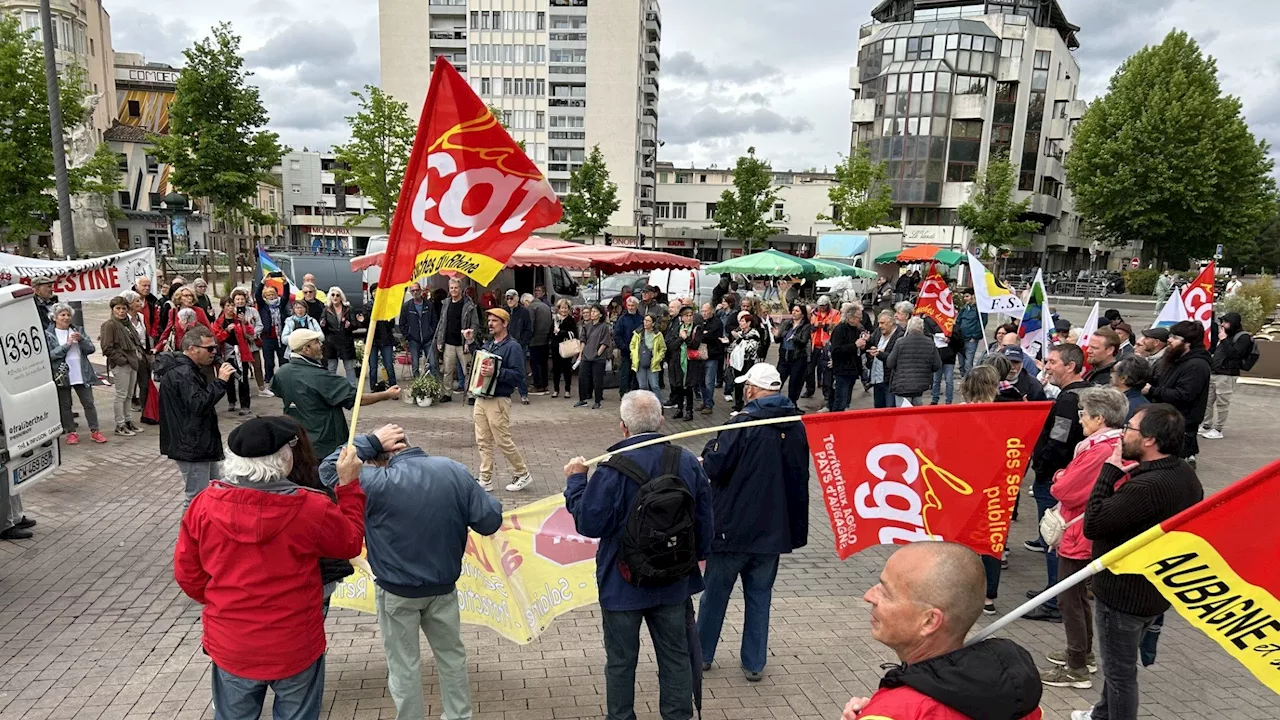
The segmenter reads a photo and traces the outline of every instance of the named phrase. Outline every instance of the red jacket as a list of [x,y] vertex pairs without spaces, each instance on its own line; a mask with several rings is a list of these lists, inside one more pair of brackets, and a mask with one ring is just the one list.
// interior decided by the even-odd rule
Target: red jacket
[[242,362],[252,362],[252,344],[253,326],[246,322],[238,314],[232,318],[232,322],[228,325],[226,316],[220,315],[214,322],[212,330],[215,338],[221,345],[235,344],[239,351],[239,357]]
[[[180,308],[174,307],[170,309],[168,322],[157,338],[155,345],[157,352],[162,350],[167,340],[172,334],[174,350],[180,352],[181,334],[195,326],[181,327],[177,317]],[[203,325],[212,331],[212,326],[202,308],[193,307],[196,317],[196,323]]]
[[351,558],[360,554],[363,540],[365,496],[358,482],[336,488],[337,505],[323,493],[284,482],[234,485],[216,481],[194,498],[183,518],[174,556],[174,577],[184,592],[203,606],[203,648],[219,667],[238,676],[260,681],[277,680],[297,674],[315,662],[325,652],[326,640],[322,611],[323,593],[318,565],[320,557]]
[[[1090,495],[1103,465],[1112,453],[1115,446],[1120,442],[1122,430],[1104,430],[1086,438],[1077,445],[1073,459],[1064,469],[1056,473],[1051,489],[1052,495],[1059,501],[1062,519],[1067,522],[1083,515]],[[1058,552],[1060,556],[1076,560],[1090,560],[1092,556],[1092,542],[1083,536],[1083,520],[1066,528]]]
[[[874,694],[858,716],[859,720],[976,720],[908,686],[901,686],[889,689],[881,688]],[[1042,720],[1044,712],[1038,707],[1022,717],[1022,720]]]

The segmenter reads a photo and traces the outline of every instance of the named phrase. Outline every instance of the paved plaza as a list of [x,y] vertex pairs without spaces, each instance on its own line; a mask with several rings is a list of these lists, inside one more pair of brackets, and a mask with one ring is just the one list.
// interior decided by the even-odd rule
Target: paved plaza
[[[172,579],[171,561],[180,515],[182,484],[173,462],[158,456],[157,428],[149,427],[143,435],[65,449],[61,474],[25,494],[27,513],[39,521],[33,541],[0,542],[0,720],[128,718],[211,718],[209,662],[200,647],[200,607],[182,594]],[[838,718],[849,696],[871,694],[892,654],[870,638],[864,592],[874,584],[887,553],[882,547],[839,562],[814,479],[812,484],[809,547],[783,558],[773,598],[769,662],[761,683],[747,683],[736,665],[743,606],[735,593],[718,659],[705,678],[704,718]],[[604,717],[604,659],[599,611],[594,606],[561,616],[540,639],[518,647],[485,629],[463,626],[477,720],[529,720]],[[1280,700],[1208,638],[1171,614],[1165,626],[1157,664],[1139,671],[1144,718],[1280,718]],[[513,407],[513,434],[530,464],[536,482],[521,494],[495,490],[507,510],[564,489],[563,464],[574,455],[594,456],[619,437],[617,391],[609,392],[603,410],[574,409],[570,400],[536,396],[529,407]],[[337,609],[329,614],[325,718],[394,718],[375,617]],[[1225,440],[1203,441],[1199,475],[1209,493],[1276,458],[1280,390],[1242,385],[1236,394]],[[469,409],[461,402],[421,410],[398,402],[366,407],[361,415],[362,430],[390,421],[405,426],[412,444],[477,467]],[[1007,612],[1044,581],[1044,557],[1021,549],[1021,541],[1033,537],[1034,502],[1024,496],[1010,568],[1004,575],[997,607]],[[1062,626],[1021,620],[1005,633],[1031,650],[1043,668],[1043,654],[1064,647]],[[1096,700],[1101,675],[1092,691],[1046,689],[1042,705],[1048,718],[1063,718]],[[641,718],[658,718],[656,670],[646,637],[638,677],[637,712]],[[434,664],[423,642],[423,677],[430,718],[441,714]],[[728,419],[722,402],[714,415],[669,428],[708,427]],[[254,398],[254,413],[278,413],[279,400]],[[104,419],[110,417],[110,390],[98,389],[97,404]],[[236,422],[222,403],[223,436]],[[870,407],[870,396],[857,391],[854,407]]]

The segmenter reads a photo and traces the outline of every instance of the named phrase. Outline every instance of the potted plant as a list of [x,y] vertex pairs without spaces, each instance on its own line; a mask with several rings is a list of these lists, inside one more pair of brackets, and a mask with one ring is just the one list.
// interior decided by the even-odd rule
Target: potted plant
[[429,373],[424,373],[413,380],[410,386],[410,395],[419,407],[430,407],[440,395],[443,388],[442,383],[433,375]]

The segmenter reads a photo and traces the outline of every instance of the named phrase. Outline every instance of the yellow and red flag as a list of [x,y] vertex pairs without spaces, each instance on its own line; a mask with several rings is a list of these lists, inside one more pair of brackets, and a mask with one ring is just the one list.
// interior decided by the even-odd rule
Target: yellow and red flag
[[562,214],[561,204],[539,169],[523,152],[447,58],[437,58],[382,264],[373,320],[395,319],[399,314],[405,288],[423,277],[446,271],[463,273],[483,285],[490,282],[517,248],[536,230],[559,221]]
[[1094,561],[1115,573],[1142,574],[1161,592],[1183,618],[1216,641],[1274,692],[1280,692],[1280,581],[1275,559],[1280,545],[1280,527],[1275,520],[1280,511],[1280,461],[1274,462]]
[[957,316],[952,292],[947,281],[937,270],[936,263],[931,268],[930,273],[919,287],[919,295],[914,314],[932,318],[947,336],[951,336]]
[[841,560],[872,546],[931,540],[944,540],[964,544],[980,554],[999,557],[1008,543],[1011,519],[1035,442],[1052,406],[1047,402],[900,408],[805,416],[803,422]]

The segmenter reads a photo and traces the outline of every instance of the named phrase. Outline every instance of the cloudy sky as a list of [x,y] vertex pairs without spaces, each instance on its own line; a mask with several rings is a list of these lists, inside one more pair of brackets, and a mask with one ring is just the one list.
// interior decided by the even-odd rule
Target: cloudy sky
[[[660,135],[666,143],[662,158],[673,162],[728,165],[751,144],[779,170],[833,166],[850,141],[848,71],[856,61],[857,29],[869,19],[871,0],[666,0],[663,5],[663,57]],[[161,13],[144,0],[103,0],[113,18],[113,43],[117,51],[140,51],[150,60],[181,64],[181,50],[219,21],[229,21],[243,38],[247,63],[254,71],[275,130],[293,147],[323,148],[347,140],[345,116],[353,111],[350,91],[378,80],[377,0],[169,0]],[[1171,28],[1187,29],[1217,61],[1225,91],[1240,97],[1254,134],[1280,147],[1280,19],[1273,0],[1060,0],[1068,19],[1081,27],[1078,57],[1083,73],[1082,95],[1089,99],[1104,91],[1114,70],[1125,57],[1147,44],[1158,43]]]

